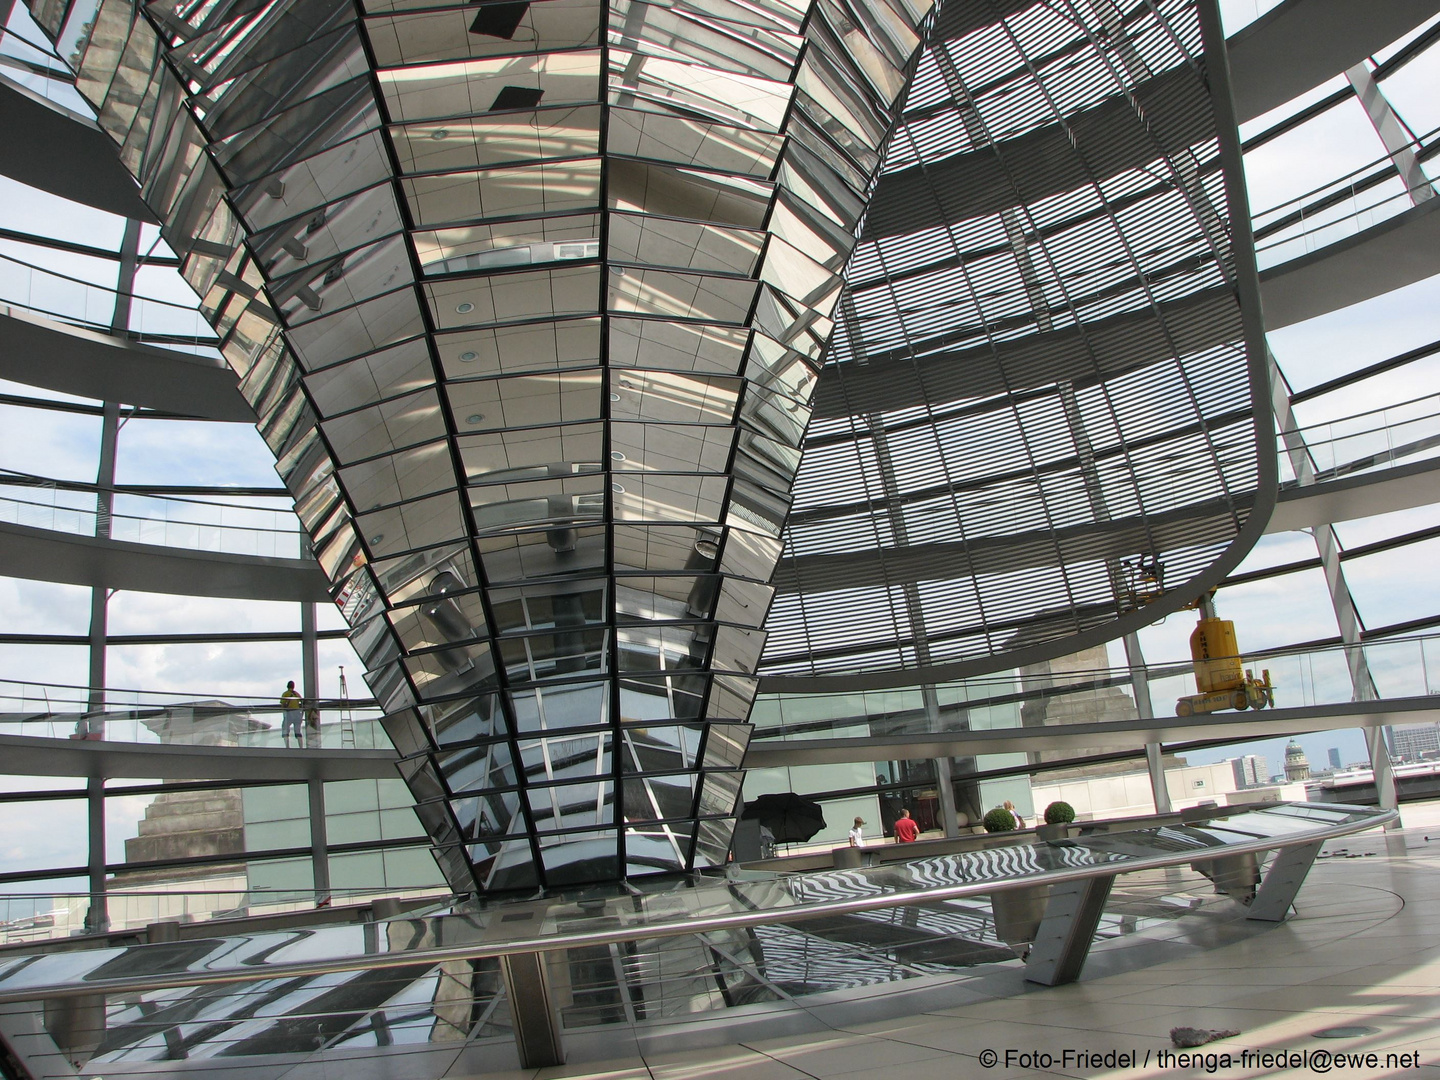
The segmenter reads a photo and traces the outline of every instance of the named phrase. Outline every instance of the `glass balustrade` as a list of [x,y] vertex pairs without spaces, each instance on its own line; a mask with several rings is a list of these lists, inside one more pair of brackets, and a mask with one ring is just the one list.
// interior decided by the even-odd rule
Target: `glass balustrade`
[[[1426,180],[1412,192],[1397,174],[1389,155],[1288,201],[1253,215],[1258,269],[1262,271],[1299,258],[1353,236],[1407,210],[1435,193],[1433,181]],[[1405,145],[1423,159],[1440,135],[1440,129],[1431,130]]]
[[[161,921],[189,923],[312,911],[316,908],[314,889],[293,890],[240,887],[232,889],[200,888],[180,889],[172,879],[157,881],[153,888],[113,889],[104,893],[112,932],[141,929]],[[67,938],[83,932],[92,894],[84,892],[47,892],[43,894],[17,892],[0,895],[0,946]],[[409,889],[377,884],[373,887],[333,888],[326,890],[333,907],[360,905],[381,898],[404,900],[436,895],[435,887]]]
[[[1046,717],[1074,714],[1067,706],[1101,694],[1124,694],[1126,707],[1109,712],[1118,719],[1136,718],[1128,668],[1110,668],[1033,677],[1011,672],[937,686],[939,727],[929,720],[920,688],[833,694],[761,695],[753,711],[756,743],[813,739],[858,738],[938,731],[974,731],[1022,727],[1046,726]],[[1440,694],[1440,634],[1389,638],[1349,647],[1337,645],[1300,651],[1253,653],[1241,658],[1257,677],[1267,669],[1275,688],[1276,708],[1351,704],[1354,696],[1350,671],[1353,657],[1363,657],[1380,699]],[[1152,664],[1146,670],[1155,716],[1176,717],[1176,701],[1197,692],[1190,663]]]
[[182,304],[134,293],[117,294],[117,290],[30,264],[10,255],[0,254],[0,313],[11,315],[33,314],[110,334],[118,295],[129,299],[128,333],[143,339],[157,339],[156,344],[213,349],[216,340],[213,332],[193,304]]
[[[103,690],[104,707],[93,707],[88,688],[0,680],[0,735],[211,747],[283,748],[286,744],[281,734],[282,712],[277,699],[119,689]],[[381,712],[370,700],[344,701],[324,698],[319,702],[320,724],[318,738],[307,725],[307,746],[313,749],[390,750],[391,744],[379,723]]]
[[1435,456],[1440,443],[1440,395],[1426,395],[1401,403],[1283,432],[1279,438],[1282,469],[1289,468],[1286,477],[1293,478],[1293,468],[1285,447],[1298,435],[1309,455],[1317,482],[1379,470]]
[[[293,510],[169,497],[116,493],[108,519],[109,538],[120,541],[236,555],[297,559],[308,556],[308,546]],[[23,478],[22,483],[6,484],[6,478],[17,475],[0,473],[0,521],[83,536],[97,536],[100,517],[94,492],[62,489],[37,478]]]

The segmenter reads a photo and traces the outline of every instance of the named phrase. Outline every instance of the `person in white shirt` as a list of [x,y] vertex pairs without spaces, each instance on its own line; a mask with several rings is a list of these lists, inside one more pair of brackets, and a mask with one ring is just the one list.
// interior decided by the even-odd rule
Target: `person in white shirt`
[[1015,807],[1012,801],[1006,800],[1003,805],[1004,809],[1009,810],[1015,821],[1015,828],[1018,830],[1023,830],[1027,828],[1026,822]]
[[856,817],[852,828],[849,832],[849,846],[855,848],[859,848],[863,847],[863,827],[865,823],[862,818]]

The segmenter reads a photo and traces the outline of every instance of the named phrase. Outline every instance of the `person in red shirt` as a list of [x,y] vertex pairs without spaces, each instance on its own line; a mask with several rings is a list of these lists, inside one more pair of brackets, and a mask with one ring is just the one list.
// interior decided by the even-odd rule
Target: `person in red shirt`
[[917,841],[919,830],[917,824],[910,816],[908,809],[901,809],[899,817],[896,821],[893,828],[897,843],[908,843]]

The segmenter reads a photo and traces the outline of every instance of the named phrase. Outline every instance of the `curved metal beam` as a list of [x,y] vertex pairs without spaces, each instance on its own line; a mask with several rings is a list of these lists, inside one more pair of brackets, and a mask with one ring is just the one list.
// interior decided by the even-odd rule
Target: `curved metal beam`
[[230,555],[95,538],[0,522],[0,563],[9,575],[29,579],[134,591],[193,596],[327,603],[331,602],[327,581],[314,560]]
[[[1217,504],[1186,507],[1170,513],[1090,525],[964,541],[794,557],[782,560],[772,581],[778,594],[815,593],[852,588],[857,581],[882,581],[894,585],[962,574],[1009,573],[1044,564],[1059,544],[1070,560],[1125,557],[1148,528],[1162,545],[1197,535],[1207,522],[1223,515],[1226,507]],[[1265,531],[1269,534],[1366,517],[1440,502],[1440,457],[1302,487],[1283,488]]]
[[393,779],[398,776],[395,752],[384,750],[307,750],[303,752],[283,749],[72,740],[0,734],[0,752],[11,775],[174,780],[232,780],[240,782],[373,779]]
[[0,140],[0,173],[27,185],[79,203],[122,216],[156,224],[158,219],[142,200],[137,185],[119,161],[113,141],[89,119],[63,109],[10,80],[0,77],[0,116],[3,120],[4,138]]
[[[967,153],[882,176],[867,216],[864,238],[897,235],[988,213],[1069,190],[1084,178],[1054,167],[1075,143],[1086,150],[1088,166],[1104,177],[1146,164],[1156,155],[1156,140],[1164,148],[1186,147],[1197,141],[1196,117],[1183,118],[1162,129],[1152,119],[1164,111],[1152,109],[1143,124],[1125,100],[1113,99],[1056,124]],[[1380,5],[1355,4],[1352,0],[1288,0],[1226,41],[1237,122],[1248,122],[1322,83],[1399,38],[1440,9],[1440,0],[1396,0]],[[952,16],[944,6],[936,29],[941,38],[954,39],[1022,7],[1014,3],[983,17],[976,4],[967,4]],[[1198,77],[1184,68],[1161,73],[1134,93],[1143,111],[1148,100],[1165,100],[1178,82]],[[944,192],[938,203],[931,190]]]
[[1440,0],[1391,0],[1378,4],[1358,4],[1351,0],[1285,0],[1227,40],[1237,113],[1242,122],[1258,117],[1339,74],[1403,36],[1440,10]]
[[1310,528],[1440,503],[1440,457],[1390,469],[1304,486],[1283,489],[1266,530],[1267,534]]
[[215,360],[141,344],[89,329],[48,319],[17,308],[0,308],[0,377],[34,387],[104,401],[113,401],[208,419],[253,424],[257,421],[253,410],[240,394],[234,371]]

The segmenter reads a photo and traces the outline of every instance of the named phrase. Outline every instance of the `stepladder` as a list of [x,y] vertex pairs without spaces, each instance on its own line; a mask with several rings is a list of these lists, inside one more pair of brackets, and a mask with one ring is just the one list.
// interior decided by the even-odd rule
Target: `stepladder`
[[342,748],[356,748],[355,730],[344,666],[342,664],[339,668],[339,712],[340,744]]

